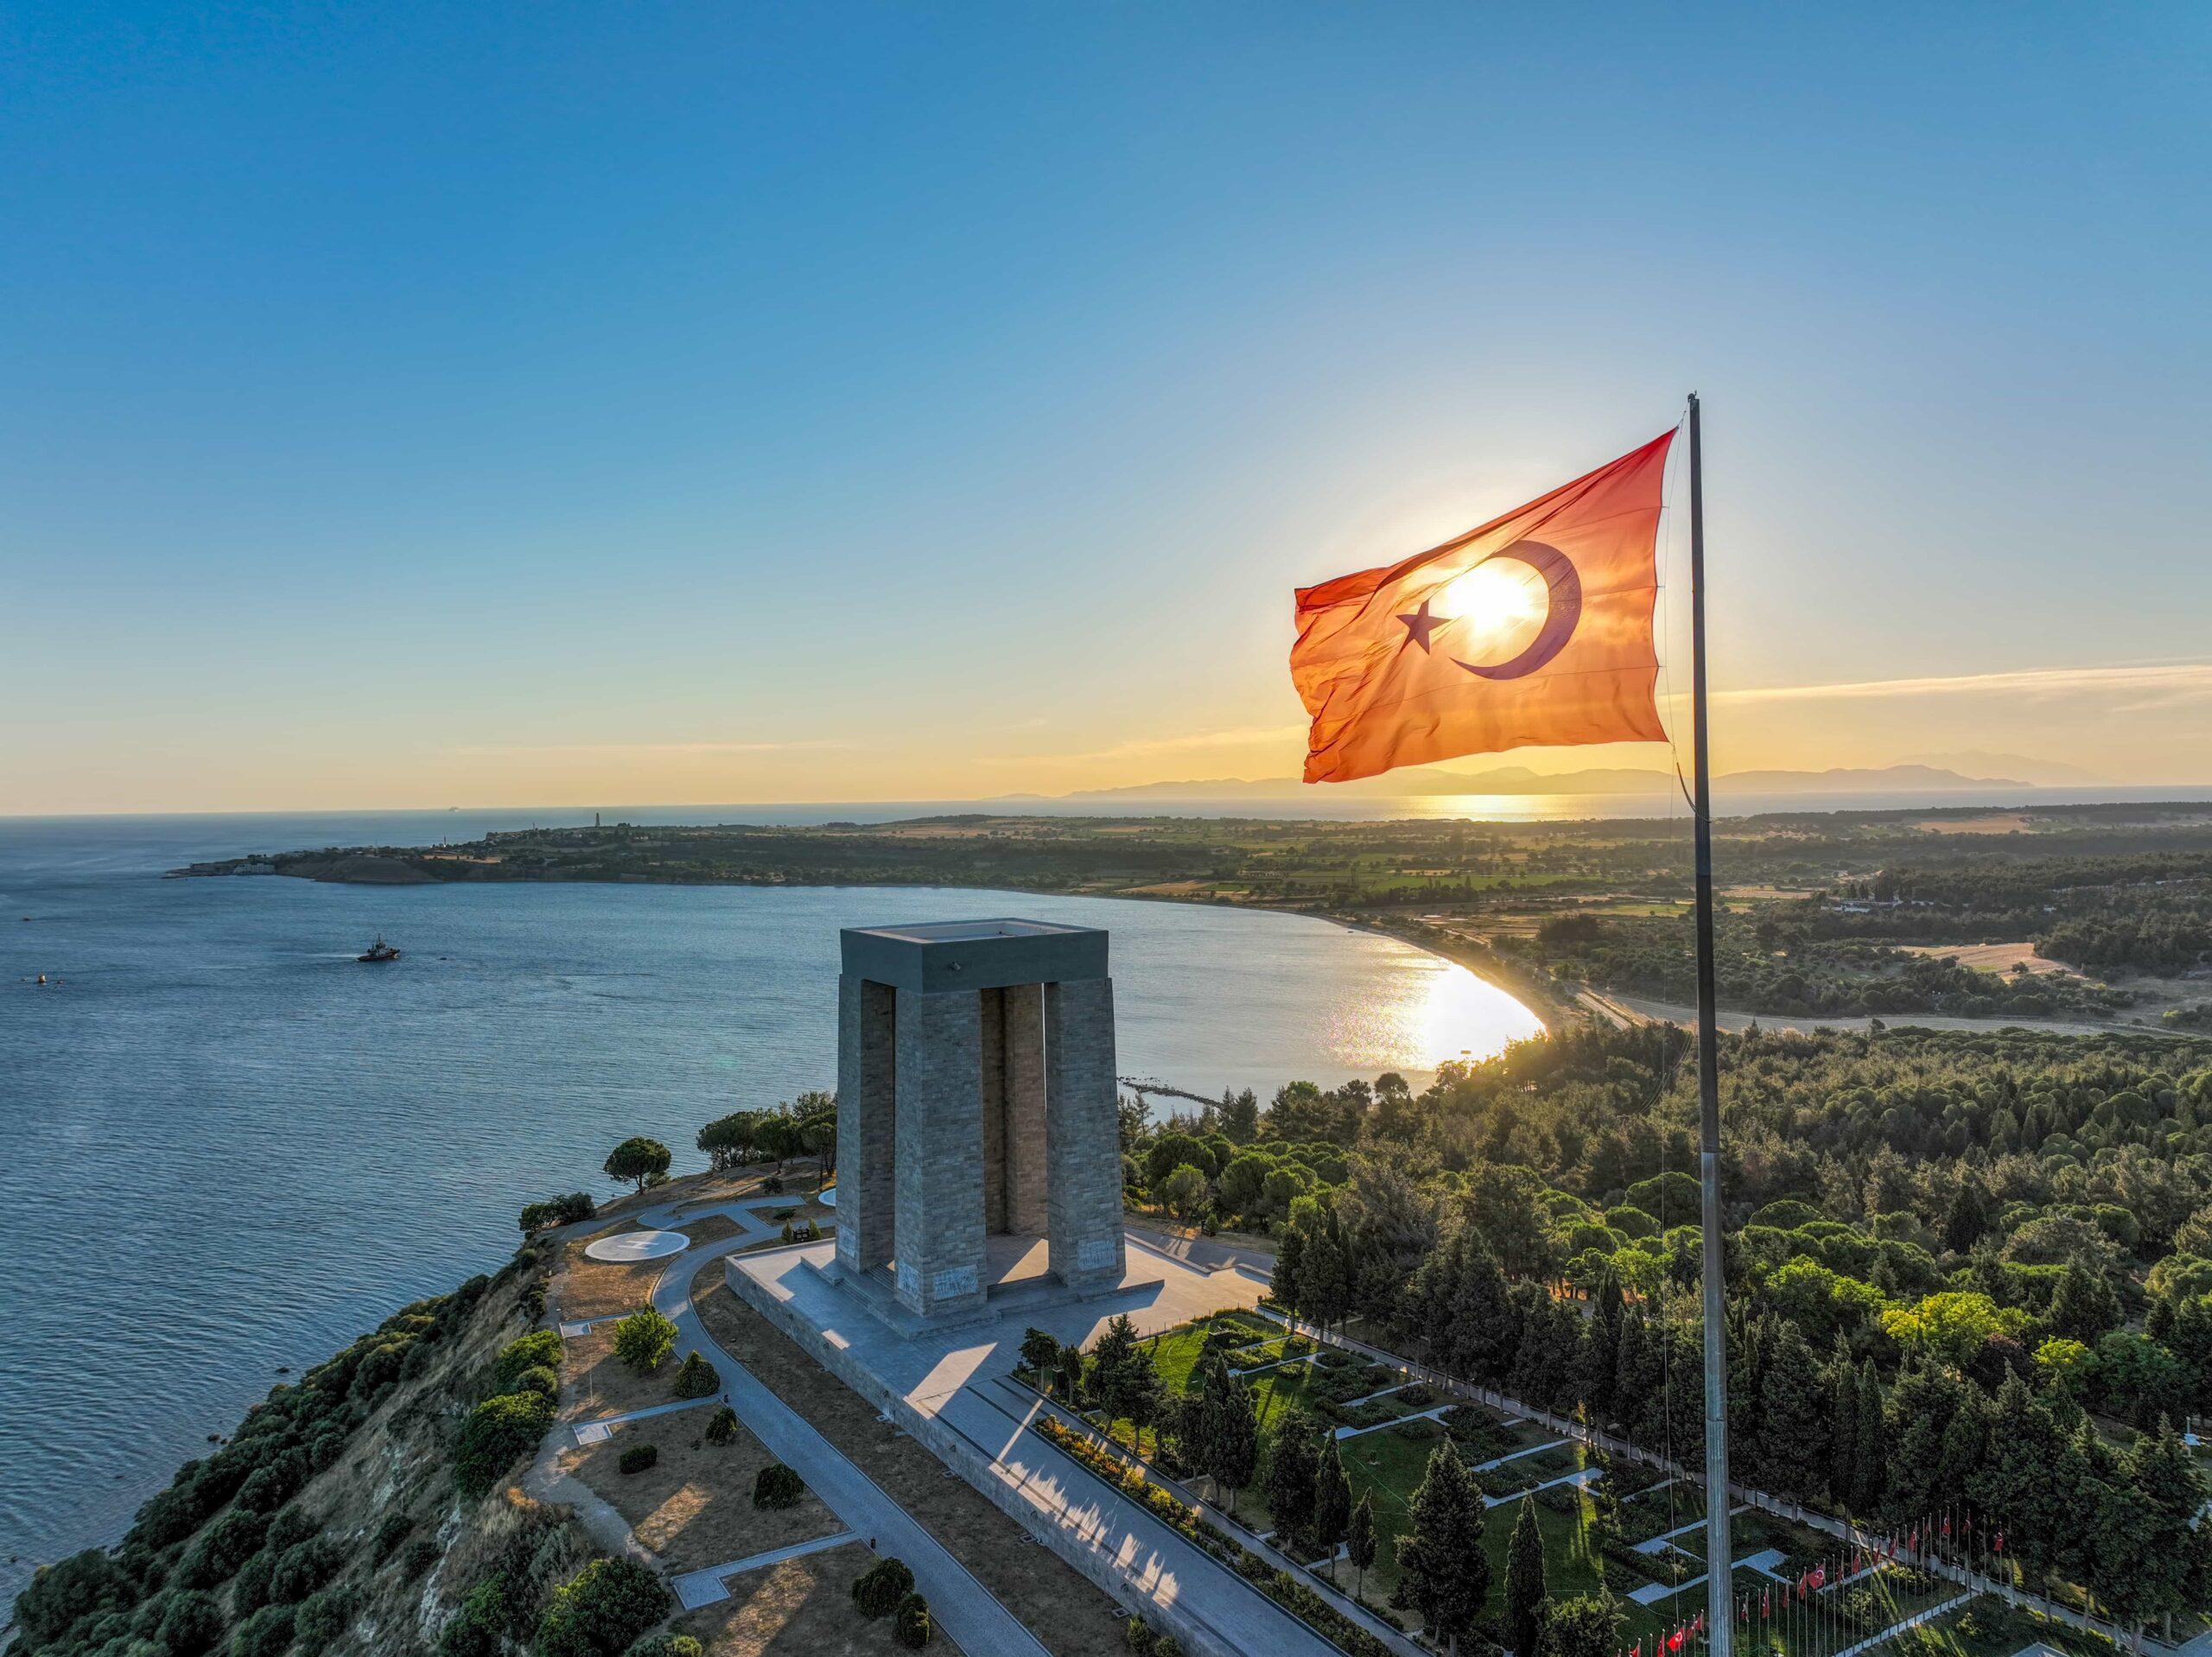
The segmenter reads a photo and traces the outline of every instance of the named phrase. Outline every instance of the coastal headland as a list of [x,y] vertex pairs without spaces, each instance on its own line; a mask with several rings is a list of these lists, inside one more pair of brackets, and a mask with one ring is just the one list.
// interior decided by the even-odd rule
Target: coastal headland
[[[366,885],[593,881],[705,885],[965,886],[1286,910],[1386,932],[1491,978],[1549,1023],[1661,1017],[1693,999],[1685,936],[1691,881],[1686,818],[1508,823],[1429,818],[1358,822],[1166,816],[1134,818],[960,814],[871,824],[645,826],[623,822],[509,831],[445,845],[335,847],[198,862],[172,872],[184,877],[276,876]],[[2076,1027],[2193,1029],[2212,1025],[2212,809],[2197,803],[2145,803],[1785,813],[1726,819],[1716,829],[1724,887],[1719,988],[1730,1012],[1785,1022],[1929,1017]]]

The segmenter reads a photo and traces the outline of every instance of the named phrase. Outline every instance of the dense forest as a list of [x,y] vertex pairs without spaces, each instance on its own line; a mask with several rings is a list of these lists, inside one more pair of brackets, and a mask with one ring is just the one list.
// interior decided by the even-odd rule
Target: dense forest
[[[1741,1476],[1762,1489],[1876,1524],[1980,1526],[2027,1582],[2129,1623],[2202,1605],[2212,1555],[2195,1521],[2208,1491],[2200,1462],[2177,1430],[2212,1405],[2212,1048],[2147,1039],[1880,1031],[1861,1035],[1745,1035],[1723,1048],[1731,1373]],[[1603,1426],[1692,1464],[1701,1444],[1694,1052],[1684,1032],[1651,1026],[1567,1032],[1444,1073],[1420,1096],[1393,1075],[1329,1091],[1295,1083],[1266,1107],[1246,1094],[1176,1124],[1127,1123],[1131,1197],[1206,1227],[1264,1231],[1278,1244],[1277,1300],[1319,1325],[1348,1324],[1457,1376]]]

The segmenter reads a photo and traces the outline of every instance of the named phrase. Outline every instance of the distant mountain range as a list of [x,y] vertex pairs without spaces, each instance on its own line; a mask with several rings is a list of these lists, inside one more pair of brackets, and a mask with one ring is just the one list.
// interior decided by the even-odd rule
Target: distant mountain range
[[[1678,786],[1672,773],[1654,769],[1600,768],[1546,775],[1516,765],[1470,773],[1423,766],[1332,787],[1332,792],[1386,796],[1576,794],[1663,795]],[[2001,789],[2031,790],[2038,785],[2017,778],[1969,775],[1945,767],[1911,762],[1878,768],[1840,768],[1823,771],[1751,770],[1716,776],[1716,794],[1783,794],[1909,793]],[[1306,786],[1295,778],[1192,779],[1085,790],[1056,797],[1065,799],[1151,797],[1168,799],[1279,799],[1300,797]]]

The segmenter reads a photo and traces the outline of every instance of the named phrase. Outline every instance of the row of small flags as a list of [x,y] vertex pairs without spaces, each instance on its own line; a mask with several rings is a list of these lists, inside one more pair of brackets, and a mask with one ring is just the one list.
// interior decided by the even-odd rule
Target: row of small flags
[[[1840,1552],[1833,1563],[1824,1560],[1804,1571],[1795,1581],[1783,1579],[1763,1589],[1756,1597],[1745,1593],[1736,1600],[1735,1621],[1745,1625],[1770,1621],[1793,1605],[1805,1603],[1833,1582],[1837,1585],[1896,1563],[1902,1552],[1909,1561],[1923,1552],[1939,1557],[1971,1552],[1975,1546],[1974,1521],[1963,1515],[1955,1521],[1948,1513],[1910,1526],[1901,1538],[1893,1533],[1854,1548],[1847,1560]],[[1617,1657],[1674,1657],[1707,1633],[1707,1614],[1701,1610],[1666,1634],[1651,1637],[1649,1654],[1643,1638]],[[2003,1530],[1985,1526],[1981,1545],[1991,1554],[2001,1558],[2005,1545]]]

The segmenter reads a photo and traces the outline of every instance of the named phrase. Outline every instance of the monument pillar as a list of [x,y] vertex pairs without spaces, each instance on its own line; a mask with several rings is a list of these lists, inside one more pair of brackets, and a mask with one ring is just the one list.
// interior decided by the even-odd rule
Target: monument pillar
[[1050,1250],[1053,1273],[1072,1287],[1091,1287],[1121,1281],[1125,1267],[1111,979],[1103,977],[1043,986],[1046,1062],[1045,1154]]
[[982,1309],[985,1224],[980,998],[974,992],[901,989],[895,991],[896,1101],[896,1287],[900,1302],[921,1316],[936,1317]]
[[1000,1234],[1046,1241],[1048,1276],[1080,1292],[1113,1287],[1124,1274],[1112,993],[1103,930],[1014,919],[848,930],[842,936],[839,1062],[838,1269],[895,1322],[952,1323],[988,1315],[995,1273],[1007,1275],[1002,1292],[1040,1287],[1036,1277],[1015,1275],[1013,1261],[1035,1259],[1029,1247],[990,1253],[987,1238]]

